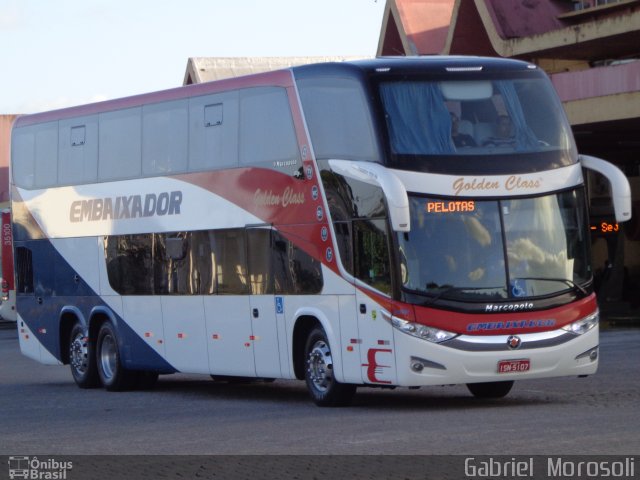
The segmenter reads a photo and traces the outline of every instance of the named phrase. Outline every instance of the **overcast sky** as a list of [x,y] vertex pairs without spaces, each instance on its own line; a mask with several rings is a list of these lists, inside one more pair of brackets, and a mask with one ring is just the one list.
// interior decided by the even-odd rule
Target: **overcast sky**
[[0,0],[0,114],[29,113],[175,87],[182,84],[188,57],[363,55],[373,56],[376,52],[385,4],[384,0]]

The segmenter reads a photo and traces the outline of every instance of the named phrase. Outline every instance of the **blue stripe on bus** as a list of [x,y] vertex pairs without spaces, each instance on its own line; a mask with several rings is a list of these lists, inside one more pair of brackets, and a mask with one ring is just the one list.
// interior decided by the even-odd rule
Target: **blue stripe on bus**
[[[65,307],[70,306],[82,316],[81,321],[88,322],[92,312],[100,311],[109,313],[118,334],[122,361],[125,368],[153,370],[163,373],[173,373],[178,371],[141,338],[135,332],[126,321],[110,308],[102,299],[80,276],[57,251],[48,240],[39,240],[29,242],[19,242],[16,247],[24,246],[31,250],[34,270],[34,293],[25,294],[17,292],[16,306],[21,318],[46,349],[58,360],[62,360],[59,335],[61,313]],[[77,274],[78,282],[74,281]]]

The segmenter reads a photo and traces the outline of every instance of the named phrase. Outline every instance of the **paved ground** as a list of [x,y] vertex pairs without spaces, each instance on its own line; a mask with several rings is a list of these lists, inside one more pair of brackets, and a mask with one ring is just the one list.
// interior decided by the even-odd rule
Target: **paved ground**
[[[601,364],[597,376],[517,382],[509,396],[501,400],[476,400],[462,386],[386,391],[360,388],[352,408],[322,409],[311,404],[302,382],[286,381],[240,385],[217,384],[205,376],[177,375],[162,377],[154,391],[113,393],[101,389],[81,390],[74,385],[68,367],[45,367],[20,355],[15,330],[0,327],[0,417],[0,455],[390,455],[640,455],[640,329],[610,329],[601,333]],[[250,470],[251,460],[238,456],[238,462]],[[205,462],[195,462],[207,471]],[[346,457],[352,461],[362,457]]]

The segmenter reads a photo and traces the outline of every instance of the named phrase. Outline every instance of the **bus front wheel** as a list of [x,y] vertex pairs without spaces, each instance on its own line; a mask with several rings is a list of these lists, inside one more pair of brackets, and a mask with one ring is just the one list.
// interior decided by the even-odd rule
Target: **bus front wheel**
[[93,349],[93,345],[90,341],[82,324],[76,322],[71,331],[69,341],[69,362],[72,375],[77,385],[81,388],[91,388],[99,385],[99,381],[95,355]]
[[472,394],[477,398],[501,398],[507,395],[510,391],[514,384],[514,381],[502,381],[500,382],[473,383],[467,384],[467,387]]
[[122,364],[118,347],[118,340],[115,328],[110,321],[106,321],[101,327],[98,334],[96,346],[96,352],[97,368],[100,380],[105,389],[109,391],[120,391],[129,389],[133,387],[136,380],[136,374],[137,372],[125,369]]
[[332,355],[326,334],[321,327],[316,327],[310,333],[305,344],[305,381],[311,397],[315,404],[319,406],[345,406],[350,404],[356,390],[356,385],[344,384],[337,381],[334,375]]

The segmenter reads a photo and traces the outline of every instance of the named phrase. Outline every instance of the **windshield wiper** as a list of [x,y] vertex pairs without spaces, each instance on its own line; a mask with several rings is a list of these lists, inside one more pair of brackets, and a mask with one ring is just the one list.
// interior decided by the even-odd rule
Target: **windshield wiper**
[[[430,304],[436,303],[439,299],[443,298],[456,299],[445,296],[450,293],[458,292],[471,291],[472,294],[474,290],[475,291],[492,290],[496,290],[505,289],[505,286],[489,287],[457,287],[444,285],[440,287],[444,289],[436,294],[430,299]],[[426,287],[429,288],[439,288],[437,285],[435,286],[431,284]]]
[[554,282],[559,282],[563,283],[567,285],[579,293],[584,297],[588,296],[588,293],[586,289],[575,282],[573,280],[561,278],[534,277],[518,277],[513,281],[522,280],[549,281]]

